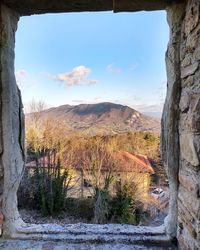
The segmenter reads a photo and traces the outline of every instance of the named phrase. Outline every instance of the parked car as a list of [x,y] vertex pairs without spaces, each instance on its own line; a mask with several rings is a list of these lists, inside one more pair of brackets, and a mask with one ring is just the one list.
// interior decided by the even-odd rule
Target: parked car
[[165,196],[165,193],[163,189],[159,188],[156,188],[151,192],[151,196],[156,199],[159,199]]

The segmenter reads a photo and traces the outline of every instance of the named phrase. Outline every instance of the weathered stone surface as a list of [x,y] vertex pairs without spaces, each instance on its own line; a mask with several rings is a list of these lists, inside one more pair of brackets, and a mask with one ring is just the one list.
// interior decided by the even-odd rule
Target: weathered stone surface
[[158,10],[165,9],[169,5],[176,2],[183,2],[183,0],[123,0],[125,1],[117,0],[72,0],[74,1],[66,0],[59,0],[61,1],[54,0],[48,1],[50,0],[45,0],[41,1],[37,0],[2,0],[6,5],[15,10],[22,15],[40,14],[45,13],[68,12],[96,11],[101,11],[114,10],[115,12],[124,11],[130,11],[153,10]]
[[167,247],[168,246],[157,246],[147,245],[149,246],[141,245],[137,245],[113,243],[103,243],[105,244],[99,243],[75,243],[77,244],[63,242],[45,241],[38,241],[30,240],[32,241],[24,240],[9,240],[7,241],[3,240],[1,241],[0,242],[0,248],[7,250],[17,249],[24,250],[30,249],[33,250],[120,250],[152,250],[173,250],[177,249],[176,247],[172,245]]
[[132,11],[151,10],[157,10],[166,9],[166,7],[171,5],[171,4],[176,2],[180,2],[182,1],[166,0],[159,0],[161,1],[153,0],[122,0],[124,1],[118,0],[114,0],[114,10],[115,12],[124,11]]
[[196,62],[192,64],[187,66],[187,67],[182,68],[181,71],[181,78],[185,78],[186,77],[194,74],[198,68],[199,67],[199,63],[197,62]]
[[[192,165],[197,166],[200,164],[198,153],[198,149],[196,149],[195,136],[192,134],[181,134],[180,137],[180,145],[181,157],[185,159],[192,164]],[[198,145],[197,146],[198,148]]]
[[200,67],[198,67],[198,68],[194,75],[189,76],[183,79],[181,79],[182,93],[182,95],[187,93],[189,95],[194,95],[200,93],[200,88],[199,90],[200,82]]
[[191,64],[191,55],[190,54],[186,55],[186,56],[181,63],[181,66],[184,67],[185,67]]
[[179,198],[178,202],[179,212],[179,221],[183,222],[181,223],[188,226],[189,224],[189,226],[192,231],[195,230],[195,225],[192,224],[195,222],[195,221],[193,216],[187,208],[187,206],[186,208],[184,204]]
[[0,235],[2,235],[3,225],[4,217],[2,213],[0,213]]
[[[175,197],[177,193],[173,191],[178,187],[178,216],[180,226],[178,232],[179,247],[182,249],[200,249],[199,236],[200,202],[199,196],[200,180],[200,120],[200,72],[199,68],[200,32],[199,18],[200,2],[197,0],[187,0],[186,14],[183,18],[179,27],[182,25],[181,30],[181,35],[177,25],[177,19],[172,16],[169,19],[174,21],[170,28],[172,32],[169,46],[167,56],[168,87],[168,92],[172,91],[166,98],[166,105],[170,107],[171,102],[174,101],[173,105],[169,111],[164,110],[169,118],[170,112],[173,112],[173,117],[169,122],[163,121],[164,125],[169,124],[167,136],[167,128],[163,129],[165,137],[162,140],[163,153],[167,168],[168,176],[175,176],[177,170],[179,177],[179,185],[175,186],[176,180],[172,179],[174,190],[170,189],[170,193]],[[171,129],[175,123],[172,119],[177,119],[177,123],[178,129],[176,138],[179,138],[180,152],[180,156],[179,163],[176,162],[176,158],[172,158],[174,162],[174,167],[172,162],[167,161],[167,156],[166,152],[174,156],[176,147],[178,156],[179,154],[178,148],[175,140],[172,144],[172,139],[176,132]],[[179,105],[180,111],[176,110],[176,101],[173,97],[173,88],[170,86],[177,86],[175,98],[179,98],[178,93],[181,93]],[[177,65],[179,60],[175,55],[180,54],[181,65]],[[174,201],[174,211],[176,211],[176,206]],[[175,67],[174,62],[176,62],[176,70],[172,67]],[[179,85],[179,80],[182,83]]]
[[166,169],[169,181],[170,194],[169,209],[169,214],[165,221],[167,233],[171,238],[176,237],[177,229],[178,207],[177,208],[178,185],[179,157],[179,139],[178,124],[179,110],[180,90],[181,86],[180,71],[181,64],[180,59],[181,33],[181,24],[183,20],[185,6],[180,4],[181,5],[174,5],[167,9],[168,18],[168,22],[170,27],[170,40],[166,56],[167,74],[168,83],[167,94],[164,107],[162,119],[161,147],[162,157],[163,162]]
[[34,14],[51,13],[72,12],[93,11],[105,11],[112,10],[113,8],[113,1],[111,0],[72,0],[74,1],[66,0],[50,0],[52,1],[46,0],[3,0],[4,3],[9,7],[15,10],[21,15],[30,15]]
[[[199,220],[200,216],[200,199],[198,199],[189,191],[181,185],[180,184],[179,191],[178,199],[181,201],[185,208],[187,208],[187,209],[192,216],[194,221],[197,222],[196,219],[198,218]],[[194,201],[195,199],[195,203]]]
[[[200,0],[123,0],[59,0],[3,0],[7,7],[0,3],[0,59],[0,118],[0,195],[3,194],[3,198],[0,202],[5,220],[3,225],[4,237],[31,239],[59,239],[68,241],[101,241],[105,244],[110,241],[127,242],[134,244],[146,242],[156,242],[168,243],[168,236],[172,238],[178,236],[179,246],[183,249],[200,249],[200,193],[199,189],[200,171],[200,71],[199,63],[200,59]],[[69,225],[64,228],[59,228],[55,225],[38,226],[25,224],[20,218],[17,208],[16,194],[20,179],[24,161],[24,123],[23,110],[20,93],[16,85],[14,74],[14,55],[15,33],[19,15],[25,15],[55,12],[72,12],[109,10],[120,11],[131,11],[165,9],[167,8],[170,31],[170,40],[166,57],[168,85],[167,95],[162,120],[162,158],[169,178],[170,190],[169,214],[166,220],[167,237],[163,226],[160,232],[156,229],[146,228],[119,227],[110,225],[106,226],[78,225],[76,229]],[[46,246],[53,247],[53,244]]]
[[182,186],[190,192],[191,192],[194,197],[199,198],[200,198],[200,182],[199,177],[195,172],[195,174],[184,170],[180,170],[179,173],[179,181]]
[[183,112],[184,113],[188,111],[189,109],[189,95],[187,94],[183,95],[182,95],[180,99],[179,106],[179,107],[182,113]]
[[[184,159],[180,159],[180,169],[186,172],[187,175],[187,173],[186,168],[189,172],[192,171],[192,174],[195,173],[195,176],[196,174],[197,178],[200,178],[199,167],[199,166],[194,167],[196,166],[194,166],[190,163]],[[193,176],[189,177],[192,178],[192,177]]]
[[184,229],[185,226],[192,237],[195,239],[197,238],[196,224],[195,226],[192,222],[192,221],[189,220],[190,216],[189,217],[187,212],[186,214],[186,210],[182,210],[180,203],[179,202],[180,208],[179,219],[182,223]]
[[189,2],[191,3],[187,5],[185,21],[185,33],[187,37],[191,31],[192,32],[194,29],[199,23],[200,12],[199,5],[199,0],[194,0]]
[[200,90],[199,93],[191,95],[191,102],[190,100],[191,106],[190,104],[191,108],[191,109],[193,113],[198,113],[199,115],[200,105]]
[[12,234],[12,239],[40,240],[46,240],[65,241],[65,243],[96,243],[103,244],[113,243],[118,244],[122,243],[127,245],[127,249],[129,244],[135,245],[140,244],[145,246],[150,245],[154,246],[154,245],[158,244],[166,247],[172,245],[169,239],[165,233],[165,226],[155,227],[140,227],[129,225],[112,224],[100,225],[79,223],[77,224],[70,224],[62,226],[55,224],[46,224],[40,225],[30,224],[22,225],[18,227],[16,232]]
[[186,40],[184,41],[185,47],[185,52],[188,53],[193,53],[194,51],[197,47],[200,41],[199,35],[198,31],[200,26],[200,22],[196,28],[195,28],[193,32],[188,35]]
[[2,210],[4,217],[3,233],[9,235],[16,229],[16,225],[20,222],[20,218],[17,206],[17,197],[16,193],[20,182],[24,162],[23,155],[23,146],[21,143],[24,128],[22,126],[22,110],[21,100],[15,78],[14,71],[14,54],[15,34],[19,17],[17,13],[9,9],[1,4],[1,8],[0,17],[1,21],[0,26],[0,30],[4,32],[1,41],[0,59],[1,57],[0,87],[2,90],[1,98],[2,106],[1,112],[2,128],[2,143],[3,153],[1,156],[0,163],[4,170],[3,193]]
[[200,108],[200,92],[195,94],[191,93],[190,96],[188,93],[189,89],[187,89],[187,92],[182,95],[180,100],[179,107],[182,112],[181,117],[180,115],[180,120],[179,125],[181,134],[182,133],[192,133],[190,132],[196,133],[200,133],[200,116],[199,112]]
[[179,245],[179,249],[184,250],[199,250],[199,245],[197,241],[193,238],[185,226],[182,231],[181,229],[181,233],[182,234],[178,233]]
[[195,49],[194,53],[195,59],[199,61],[200,59],[200,46],[199,46]]
[[189,75],[191,76],[186,77],[188,78],[182,79],[182,83],[181,84],[183,88],[189,86],[193,85],[194,81],[194,76],[192,75],[193,76]]

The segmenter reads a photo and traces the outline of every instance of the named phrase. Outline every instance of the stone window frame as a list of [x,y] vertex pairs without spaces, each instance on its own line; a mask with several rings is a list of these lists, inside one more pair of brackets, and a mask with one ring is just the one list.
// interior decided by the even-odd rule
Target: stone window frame
[[[4,0],[0,5],[0,28],[1,32],[0,41],[0,75],[0,87],[1,91],[0,114],[2,118],[0,125],[0,163],[1,211],[4,217],[2,228],[4,238],[21,239],[64,239],[69,242],[96,241],[109,242],[113,241],[134,243],[140,242],[154,243],[158,241],[168,245],[169,239],[176,237],[178,212],[177,204],[178,190],[179,146],[178,119],[173,119],[179,116],[179,112],[178,108],[180,97],[179,89],[180,85],[180,51],[181,25],[185,8],[185,1],[177,0],[143,0],[139,1],[135,0],[126,0],[122,1],[118,0],[76,0],[70,4],[70,1],[63,0],[59,1],[53,0],[36,1],[28,0]],[[14,56],[15,34],[20,16],[35,14],[52,13],[111,10],[115,12],[126,11],[156,10],[167,9],[168,22],[170,27],[170,39],[166,55],[166,59],[168,86],[167,93],[162,120],[161,143],[162,159],[168,175],[170,191],[169,213],[164,225],[160,227],[142,227],[122,225],[95,225],[85,224],[67,225],[63,227],[51,224],[47,225],[35,225],[24,223],[19,214],[17,206],[17,191],[22,175],[24,164],[25,155],[24,146],[24,117],[20,91],[17,86],[14,71]]]

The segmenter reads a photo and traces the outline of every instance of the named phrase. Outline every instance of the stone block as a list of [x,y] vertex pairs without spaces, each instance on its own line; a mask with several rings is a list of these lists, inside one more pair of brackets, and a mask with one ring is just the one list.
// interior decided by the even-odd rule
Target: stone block
[[191,33],[187,36],[185,43],[185,52],[188,53],[192,54],[199,45],[200,39],[199,37],[200,23],[197,28]]
[[191,236],[195,239],[197,239],[197,233],[196,228],[192,225],[193,224],[189,222],[191,221],[187,221],[188,217],[187,219],[186,213],[185,215],[184,213],[180,215],[179,220],[182,221],[183,225],[183,228],[187,228],[187,229]]
[[[182,43],[180,45],[180,61],[182,62],[184,59],[187,53],[186,52],[186,42],[184,34],[184,32],[181,33]],[[183,25],[184,27],[184,24]]]
[[198,166],[200,163],[200,154],[199,156],[200,148],[200,136],[196,136],[193,134],[181,134],[180,137],[180,149],[181,157],[190,163],[194,166]]
[[0,215],[0,237],[2,234],[3,225],[4,217],[2,213],[1,212]]
[[200,10],[199,7],[199,0],[194,0],[192,1],[188,1],[188,4],[186,12],[185,23],[185,33],[187,37],[196,27],[199,23]]
[[191,64],[191,56],[192,58],[191,54],[187,54],[181,63],[181,66],[184,67],[185,67]]
[[[179,221],[181,221],[183,223],[188,225],[194,223],[194,218],[193,216],[187,208],[185,207],[184,202],[179,199],[178,200],[179,216]],[[196,227],[193,225],[189,225],[191,226],[189,227],[194,229]]]
[[200,61],[200,46],[199,46],[195,49],[194,53],[195,59],[199,61]]
[[187,229],[188,228],[183,228],[182,233],[178,233],[178,245],[180,250],[199,250],[199,246],[198,244],[190,234]]
[[183,94],[185,95],[181,95],[179,106],[179,107],[182,113],[183,112],[184,113],[188,111],[189,109],[189,95],[187,94]]
[[200,181],[198,177],[198,175],[189,175],[188,172],[182,170],[182,172],[180,169],[179,174],[179,181],[182,186],[186,189],[193,194],[194,197],[199,198],[200,198]]
[[[13,48],[15,44],[15,38],[16,26],[17,28],[16,23],[19,19],[19,15],[15,12],[3,5],[1,5],[0,12],[1,17],[0,30],[0,35],[1,33],[0,40],[0,47],[6,47]],[[12,19],[11,20],[10,15],[12,15]]]
[[186,67],[182,67],[181,70],[181,78],[185,78],[189,76],[194,74],[198,68],[199,66],[199,62],[196,62]]
[[191,112],[196,113],[198,113],[200,117],[200,112],[199,114],[200,108],[200,93],[196,93],[198,94],[194,94],[190,96],[190,100]]
[[193,85],[194,81],[194,77],[195,76],[191,75],[186,78],[182,79],[181,83],[182,87],[187,87],[185,86],[189,87]]
[[192,193],[181,185],[180,184],[178,198],[179,202],[181,202],[187,210],[191,216],[192,216],[193,220],[200,219],[200,199],[195,197]]
[[179,219],[178,217],[179,225],[179,232],[180,234],[183,233],[183,230],[186,229],[193,239],[197,239],[198,237],[198,220],[192,216],[188,210],[180,200],[178,201],[179,215]]
[[180,116],[179,129],[180,133],[200,133],[200,117],[198,113],[190,114],[192,113],[189,112],[185,113],[181,113]]

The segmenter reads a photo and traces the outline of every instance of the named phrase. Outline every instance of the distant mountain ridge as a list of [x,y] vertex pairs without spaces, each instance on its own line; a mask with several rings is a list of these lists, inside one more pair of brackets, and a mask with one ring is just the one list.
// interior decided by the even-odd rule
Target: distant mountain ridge
[[[64,121],[66,124],[66,128],[71,131],[78,131],[91,134],[96,134],[100,133],[105,134],[113,134],[126,132],[131,131],[149,131],[157,133],[161,132],[160,131],[160,120],[143,114],[127,106],[119,104],[104,102],[105,103],[89,104],[82,104],[74,106],[68,105],[64,105],[48,109],[41,112],[41,116],[44,118],[48,117],[52,117],[56,119]],[[26,115],[29,117],[30,113]]]

